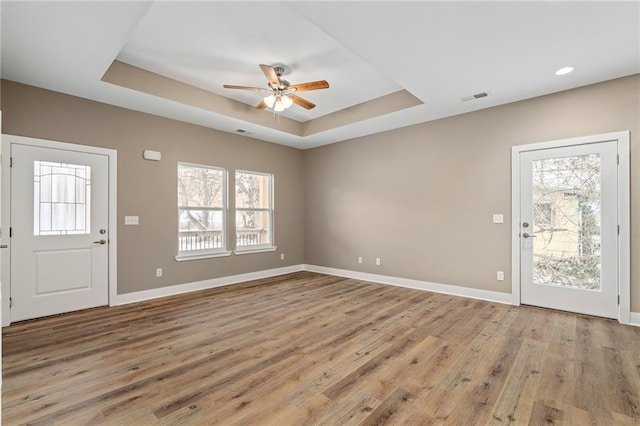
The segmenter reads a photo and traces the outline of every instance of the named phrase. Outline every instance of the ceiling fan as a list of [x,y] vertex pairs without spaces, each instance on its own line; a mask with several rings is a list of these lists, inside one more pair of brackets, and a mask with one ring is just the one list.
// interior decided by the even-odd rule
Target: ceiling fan
[[269,93],[256,107],[258,109],[272,108],[277,112],[281,112],[288,108],[294,103],[309,110],[315,107],[315,104],[303,98],[296,95],[297,92],[308,91],[329,88],[329,83],[323,80],[292,85],[286,80],[281,78],[285,70],[284,67],[261,64],[260,66],[268,81],[268,88],[261,88],[246,86],[229,85],[225,84],[223,87],[229,89],[235,89],[257,91]]

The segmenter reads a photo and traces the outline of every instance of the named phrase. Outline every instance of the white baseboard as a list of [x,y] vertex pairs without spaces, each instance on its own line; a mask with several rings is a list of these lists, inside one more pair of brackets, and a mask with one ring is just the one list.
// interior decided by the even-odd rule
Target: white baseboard
[[383,284],[427,291],[493,302],[504,304],[512,304],[513,301],[511,293],[504,293],[451,285],[423,281],[361,272],[326,267],[306,264],[303,269],[308,271],[373,282]]
[[[389,285],[469,298],[504,304],[513,304],[512,294],[437,283],[361,272],[306,264],[300,264],[291,266],[230,276],[142,291],[117,295],[110,305],[114,306],[127,304],[202,290],[235,284],[253,280],[267,278],[302,271],[307,271]],[[629,324],[635,326],[640,326],[640,312],[631,312]]]
[[110,302],[111,306],[123,305],[142,301],[186,293],[244,282],[259,279],[267,278],[290,273],[297,272],[304,270],[303,265],[294,265],[292,266],[272,269],[212,279],[189,283],[182,284],[142,291],[116,295],[116,299]]
[[291,266],[200,281],[130,293],[120,294],[111,301],[110,306],[123,305],[153,299],[181,294],[239,283],[302,271],[307,271],[373,282],[377,283],[446,294],[506,304],[512,304],[511,294],[429,282],[389,276],[303,264]]

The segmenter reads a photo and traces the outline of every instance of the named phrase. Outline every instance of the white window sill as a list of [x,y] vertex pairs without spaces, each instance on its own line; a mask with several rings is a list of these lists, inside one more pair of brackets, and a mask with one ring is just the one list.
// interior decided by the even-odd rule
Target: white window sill
[[266,247],[262,246],[264,247],[251,247],[240,249],[236,249],[233,254],[239,255],[250,254],[266,252],[272,252],[277,250],[277,246],[268,246]]
[[175,256],[175,260],[179,262],[186,261],[204,259],[211,258],[224,257],[228,257],[233,253],[230,251],[219,251],[221,252],[202,253],[182,254]]

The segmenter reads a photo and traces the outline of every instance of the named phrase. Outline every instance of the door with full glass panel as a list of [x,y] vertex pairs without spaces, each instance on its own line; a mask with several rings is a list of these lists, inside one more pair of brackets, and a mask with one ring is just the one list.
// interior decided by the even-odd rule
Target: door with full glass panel
[[520,211],[521,303],[611,318],[616,318],[618,311],[618,275],[617,166],[617,143],[613,141],[557,148],[544,149],[520,153]]
[[11,144],[12,165],[11,172],[11,296],[12,300],[11,321],[17,321],[108,304],[108,157],[104,155],[17,144]]

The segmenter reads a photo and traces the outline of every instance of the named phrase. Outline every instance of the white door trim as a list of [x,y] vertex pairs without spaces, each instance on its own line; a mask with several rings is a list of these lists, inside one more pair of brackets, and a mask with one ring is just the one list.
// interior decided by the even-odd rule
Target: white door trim
[[519,237],[520,227],[519,221],[520,213],[520,165],[519,157],[521,152],[577,145],[581,145],[606,141],[617,141],[619,159],[618,176],[618,222],[620,226],[620,233],[618,239],[618,289],[620,297],[618,316],[618,322],[625,324],[630,324],[630,216],[629,131],[622,131],[596,135],[516,146],[512,146],[511,165],[511,193],[512,209],[511,221],[512,293],[512,304],[517,306],[521,304],[520,279],[520,241]]
[[[105,155],[109,160],[109,177],[108,190],[109,210],[108,214],[110,242],[108,246],[109,270],[109,277],[108,281],[110,306],[116,300],[117,290],[117,171],[117,150],[34,138],[2,134],[2,152],[6,154],[2,155],[2,181],[1,196],[2,210],[1,214],[2,222],[1,227],[3,236],[9,236],[11,206],[10,202],[11,180],[9,152],[11,144],[19,144],[47,148]],[[10,271],[11,241],[8,237],[2,240],[10,246],[2,257],[1,279],[2,283],[2,327],[11,324],[11,319],[9,307],[10,283]]]

